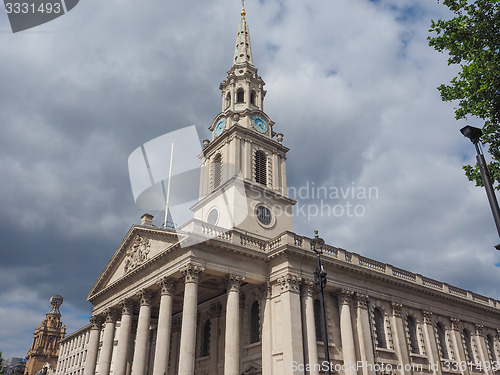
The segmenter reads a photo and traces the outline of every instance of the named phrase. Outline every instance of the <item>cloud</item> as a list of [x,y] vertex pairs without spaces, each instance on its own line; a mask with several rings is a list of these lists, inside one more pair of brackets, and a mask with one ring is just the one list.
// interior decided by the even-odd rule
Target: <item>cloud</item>
[[[25,33],[1,33],[0,110],[0,226],[1,246],[0,285],[2,290],[0,344],[5,356],[24,356],[31,344],[33,329],[43,320],[51,294],[63,294],[62,319],[70,332],[86,324],[91,307],[84,299],[131,225],[138,222],[142,211],[135,207],[128,177],[127,158],[132,151],[149,140],[194,123],[203,139],[209,137],[208,127],[221,108],[219,86],[230,67],[240,10],[238,2],[128,2],[87,0],[63,17]],[[284,143],[289,149],[287,164],[289,186],[300,187],[308,182],[327,187],[377,187],[378,197],[355,201],[366,209],[363,216],[295,217],[294,231],[311,237],[317,228],[328,243],[499,299],[498,253],[492,247],[498,242],[484,192],[465,180],[460,164],[474,159],[472,146],[457,132],[463,124],[453,119],[453,103],[441,103],[436,87],[450,79],[457,70],[446,65],[446,55],[433,51],[426,42],[430,20],[449,16],[443,4],[405,0],[284,2],[272,0],[246,3],[254,61],[267,85],[265,112],[276,122],[275,130],[285,134]],[[0,17],[0,30],[10,30],[5,17]],[[347,198],[327,203],[346,205]],[[298,204],[316,204],[312,199]],[[478,272],[469,273],[471,263]]]

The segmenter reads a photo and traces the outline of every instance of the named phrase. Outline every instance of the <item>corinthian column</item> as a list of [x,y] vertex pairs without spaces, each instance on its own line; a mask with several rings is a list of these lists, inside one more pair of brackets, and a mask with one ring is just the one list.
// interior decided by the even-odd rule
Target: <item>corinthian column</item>
[[320,375],[317,367],[318,363],[317,341],[315,320],[314,313],[313,293],[314,289],[314,282],[304,280],[303,283],[302,297],[304,313],[304,327],[306,339],[305,341],[306,347],[306,356],[307,354],[306,362],[310,367],[309,375]]
[[241,372],[239,370],[240,360],[240,322],[239,299],[240,294],[239,292],[241,284],[245,279],[239,275],[229,274],[227,279],[228,281],[226,316],[225,343],[225,350],[224,375],[237,375]]
[[132,375],[145,375],[147,355],[149,330],[150,329],[151,307],[151,293],[143,290],[139,293],[140,301],[140,307],[138,321],[137,331],[133,361],[132,366]]
[[109,375],[112,354],[114,341],[114,335],[116,318],[114,312],[110,309],[106,309],[106,316],[104,332],[103,337],[103,342],[101,350],[98,373],[102,375]]
[[194,375],[196,335],[197,307],[197,298],[199,275],[203,270],[201,267],[193,265],[188,265],[181,270],[181,273],[185,278],[184,298],[183,305],[181,329],[179,364],[179,375]]
[[160,281],[161,294],[159,312],[157,333],[154,365],[153,370],[153,375],[162,375],[166,373],[168,368],[168,364],[171,332],[172,313],[173,295],[175,287],[174,283],[165,278]]
[[87,356],[84,371],[84,375],[94,375],[96,368],[97,356],[99,347],[100,335],[102,324],[102,318],[97,316],[90,317],[91,327],[88,347],[87,352]]
[[132,321],[132,310],[130,302],[126,301],[121,302],[122,311],[121,320],[119,334],[118,344],[116,350],[116,358],[114,364],[113,375],[126,375],[127,359],[127,353],[128,353],[130,337]]
[[356,363],[356,359],[352,323],[350,305],[350,303],[353,293],[344,289],[340,295],[340,322],[341,338],[343,355],[343,359],[345,367],[345,375],[356,375],[357,373],[354,367]]

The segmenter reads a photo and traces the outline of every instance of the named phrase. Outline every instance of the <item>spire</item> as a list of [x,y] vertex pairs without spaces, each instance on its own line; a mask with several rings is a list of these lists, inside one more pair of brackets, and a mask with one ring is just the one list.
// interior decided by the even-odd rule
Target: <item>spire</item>
[[249,31],[247,23],[245,17],[246,14],[244,6],[244,0],[242,0],[242,4],[241,19],[238,28],[234,57],[234,65],[240,65],[248,63],[248,64],[253,65],[251,49]]

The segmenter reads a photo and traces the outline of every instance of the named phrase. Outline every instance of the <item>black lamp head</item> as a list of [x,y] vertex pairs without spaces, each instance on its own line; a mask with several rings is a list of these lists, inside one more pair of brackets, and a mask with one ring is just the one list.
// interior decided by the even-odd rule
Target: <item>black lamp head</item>
[[477,144],[478,143],[480,138],[483,134],[482,130],[479,128],[473,127],[469,125],[466,126],[459,130],[464,136],[470,139],[473,144]]

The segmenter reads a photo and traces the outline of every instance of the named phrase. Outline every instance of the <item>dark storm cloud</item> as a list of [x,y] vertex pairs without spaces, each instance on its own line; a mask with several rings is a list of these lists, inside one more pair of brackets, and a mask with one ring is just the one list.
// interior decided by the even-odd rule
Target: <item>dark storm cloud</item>
[[[134,205],[127,169],[128,155],[140,145],[166,133],[195,123],[202,139],[210,136],[207,128],[221,109],[219,86],[231,64],[240,8],[239,2],[226,0],[214,2],[132,2],[87,0],[56,20],[26,32],[11,34],[6,15],[0,15],[0,83],[0,301],[0,348],[5,357],[26,355],[34,330],[49,309],[48,300],[53,293],[63,294],[62,319],[70,333],[86,324],[91,307],[84,298],[132,224],[139,222],[142,211]],[[311,3],[269,1],[259,2],[247,1],[247,18],[250,29],[254,62],[267,85],[265,111],[276,123],[274,131],[285,133],[284,144],[290,148],[287,161],[288,185],[299,188],[308,182],[327,187],[378,187],[379,197],[362,201],[366,214],[359,217],[295,217],[294,230],[305,236],[317,228],[328,243],[499,298],[498,254],[493,253],[494,231],[484,192],[469,185],[459,168],[470,146],[461,137],[449,103],[441,103],[435,87],[454,76],[445,59],[427,46],[426,38],[430,20],[445,16],[444,7],[431,1],[417,6],[411,0],[337,1],[316,0]],[[466,271],[470,260],[481,275],[473,278]],[[320,204],[316,199],[308,199],[307,205]],[[344,205],[347,199],[327,203]]]

